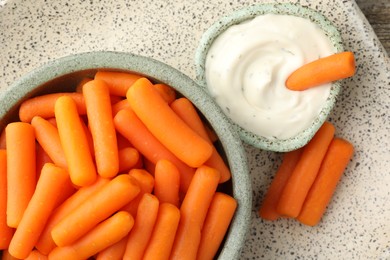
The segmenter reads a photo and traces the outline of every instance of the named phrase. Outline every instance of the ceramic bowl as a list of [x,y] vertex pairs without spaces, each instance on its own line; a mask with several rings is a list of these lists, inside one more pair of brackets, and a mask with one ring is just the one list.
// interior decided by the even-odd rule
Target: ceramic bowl
[[1,128],[11,121],[17,120],[17,113],[18,107],[23,100],[39,94],[73,90],[79,81],[87,75],[93,75],[98,70],[128,71],[143,75],[156,82],[166,83],[174,88],[182,95],[190,99],[209,122],[219,137],[221,150],[225,155],[231,170],[232,176],[228,189],[238,202],[238,207],[224,242],[220,249],[219,259],[237,259],[243,246],[247,231],[250,225],[251,218],[252,192],[246,156],[239,136],[226,117],[205,91],[198,86],[194,81],[177,70],[161,62],[148,58],[127,53],[111,52],[90,52],[69,56],[55,60],[33,71],[22,77],[0,94],[0,108]]
[[[229,27],[243,22],[252,19],[257,16],[267,14],[283,14],[296,16],[308,19],[317,24],[324,32],[334,46],[337,53],[343,51],[343,46],[341,37],[336,27],[324,16],[318,12],[298,4],[282,3],[276,3],[274,4],[263,4],[251,6],[234,12],[227,16],[223,17],[212,25],[202,36],[195,54],[196,78],[198,84],[207,91],[207,85],[205,73],[205,62],[208,51],[214,40]],[[328,117],[333,108],[341,89],[340,82],[334,82],[331,87],[330,94],[319,114],[313,121],[310,126],[291,138],[285,139],[270,139],[248,131],[234,123],[234,125],[243,141],[253,146],[261,149],[280,152],[284,152],[294,150],[303,146],[310,140]]]

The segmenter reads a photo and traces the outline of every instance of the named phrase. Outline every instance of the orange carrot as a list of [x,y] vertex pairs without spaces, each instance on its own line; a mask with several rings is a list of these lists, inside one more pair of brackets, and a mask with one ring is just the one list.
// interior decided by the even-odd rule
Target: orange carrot
[[17,227],[28,204],[34,192],[36,184],[36,151],[34,129],[30,124],[21,122],[15,122],[7,125],[6,130],[7,154],[7,225],[15,228]]
[[319,222],[325,211],[327,206],[329,203],[339,181],[353,154],[354,149],[352,144],[347,141],[340,138],[334,138],[330,144],[316,179],[313,184],[307,196],[301,211],[297,219],[297,220],[306,225],[314,226]]
[[158,83],[153,85],[154,88],[168,104],[171,104],[176,98],[176,93],[174,89],[170,86],[162,83]]
[[111,107],[109,89],[105,82],[100,80],[92,80],[84,85],[83,89],[83,93],[87,110],[88,121],[93,140],[97,171],[100,176],[107,178],[111,178],[117,175],[119,166],[118,152],[115,127],[113,121]]
[[122,208],[122,209],[128,212],[133,215],[131,216],[136,216],[138,207],[140,202],[142,198],[145,193],[152,193],[152,192],[154,185],[154,178],[150,173],[143,169],[133,169],[129,171],[129,175],[134,178],[137,182],[140,188],[140,191],[138,195],[129,203]]
[[161,159],[167,159],[176,165],[180,172],[180,190],[184,192],[187,190],[193,176],[195,170],[184,163],[174,155],[164,146],[160,143],[139,119],[131,109],[123,109],[114,117],[114,123],[118,131],[134,145],[134,146],[145,158],[155,164]]
[[283,157],[283,160],[278,170],[275,175],[269,188],[268,189],[258,213],[261,218],[268,220],[275,220],[281,216],[276,209],[280,196],[287,182],[298,162],[302,153],[303,148],[299,149],[285,153]]
[[301,157],[296,166],[284,188],[280,196],[277,208],[278,213],[284,216],[293,217],[297,217],[301,209],[307,194],[315,179],[328,147],[334,136],[335,128],[331,123],[325,122],[314,136],[312,140],[304,147]]
[[40,174],[43,167],[46,163],[53,163],[53,162],[46,152],[43,149],[39,143],[36,143],[36,179],[39,179]]
[[17,258],[23,259],[27,257],[33,249],[50,215],[56,204],[58,196],[58,192],[66,182],[68,178],[68,174],[64,169],[57,167],[53,164],[48,163],[43,167],[41,175],[38,181],[36,189],[27,207],[19,224],[11,241],[8,249],[11,255]]
[[24,259],[26,260],[47,260],[48,258],[48,257],[37,250],[33,250],[34,251],[31,251],[27,258]]
[[113,105],[112,106],[112,113],[114,117],[119,111],[123,109],[130,108],[130,105],[128,101],[126,100],[128,99],[123,99],[125,100],[122,100],[118,102]]
[[36,138],[38,142],[49,156],[52,161],[58,166],[63,168],[67,168],[67,164],[63,149],[61,143],[57,128],[50,123],[46,120],[39,116],[35,116],[31,121],[31,125],[34,127],[35,133]]
[[53,227],[51,234],[53,239],[58,246],[65,246],[73,243],[88,232],[97,224],[108,217],[128,203],[139,193],[140,189],[137,183],[130,175],[123,174],[116,177],[88,198],[88,200],[83,202]]
[[61,144],[63,148],[69,171],[70,177],[73,183],[78,186],[83,186],[91,184],[95,181],[97,176],[95,167],[89,148],[87,138],[83,129],[82,124],[73,99],[67,96],[63,96],[58,98],[55,104],[55,113]]
[[209,259],[212,260],[216,254],[227,231],[234,214],[237,207],[237,203],[234,198],[226,194],[220,192],[216,192],[210,205],[202,231],[201,241],[199,247],[197,255],[197,260],[205,260]]
[[221,183],[227,181],[231,178],[231,174],[229,169],[219,153],[214,146],[211,141],[207,133],[207,131],[193,104],[186,98],[180,98],[171,103],[171,107],[176,114],[190,127],[205,140],[209,142],[213,149],[211,157],[207,160],[204,164],[220,171],[221,175]]
[[207,166],[202,166],[197,169],[182,203],[180,209],[181,217],[171,255],[170,259],[195,259],[201,239],[201,232],[207,212],[219,182],[220,178],[220,173],[216,170]]
[[161,203],[167,202],[172,204],[178,207],[179,205],[179,196],[180,178],[180,174],[177,168],[174,164],[167,160],[162,159],[158,161],[155,167],[155,178],[154,193]]
[[118,131],[117,133],[117,141],[118,149],[120,150],[124,148],[133,147],[134,147],[127,138],[123,137],[123,135],[121,135]]
[[145,193],[140,201],[135,220],[134,227],[130,232],[124,256],[124,259],[142,259],[145,250],[147,246],[152,233],[155,222],[157,218],[159,203],[158,199],[154,195],[147,193]]
[[67,96],[71,97],[74,101],[76,105],[78,113],[82,115],[86,114],[86,110],[83,95],[79,93],[55,93],[53,94],[48,94],[35,97],[27,100],[22,103],[19,110],[19,117],[22,122],[30,122],[34,116],[40,116],[44,118],[52,118],[55,114],[54,110],[57,99],[62,96]]
[[46,255],[50,253],[50,251],[56,247],[56,245],[51,235],[52,230],[56,224],[60,222],[62,219],[73,211],[81,204],[105,185],[110,181],[100,177],[92,184],[81,188],[57,208],[55,210],[51,215],[44,228],[37,243],[36,244],[36,248],[41,252]]
[[128,236],[126,236],[123,238],[118,242],[106,248],[98,253],[96,257],[96,260],[122,260],[125,252],[128,238]]
[[90,81],[94,79],[86,77],[82,79],[77,85],[75,89],[75,92],[80,93],[84,92],[83,91],[83,86]]
[[95,79],[99,79],[105,81],[109,87],[110,92],[113,96],[114,95],[125,97],[128,89],[132,86],[133,83],[141,77],[140,75],[122,72],[106,71],[98,71],[95,75]]
[[140,157],[138,150],[132,147],[126,147],[128,148],[124,148],[118,151],[119,165],[119,172],[128,171],[135,166],[136,166],[139,161]]
[[296,70],[290,75],[286,81],[286,85],[288,89],[292,90],[296,90],[300,91],[334,81],[340,80],[346,78],[353,76],[355,73],[355,63],[354,54],[349,51],[330,55],[306,64],[302,66]]
[[84,236],[72,244],[64,247],[56,247],[49,255],[49,259],[62,259],[83,260],[93,256],[102,250],[118,242],[127,235],[134,225],[134,219],[129,213],[121,211],[101,222]]
[[150,239],[147,247],[144,254],[143,259],[148,260],[160,260],[169,259],[175,236],[180,219],[180,210],[175,206],[171,204],[167,203],[162,203],[159,208],[157,219]]
[[82,118],[80,116],[80,119],[81,125],[85,134],[85,136],[87,140],[88,145],[88,149],[90,153],[92,158],[94,159],[95,156],[94,147],[92,135],[88,127]]
[[7,225],[7,218],[6,214],[7,206],[7,158],[6,151],[2,149],[0,151],[0,235],[1,233],[0,240],[0,250],[7,249],[8,247],[14,232],[14,230]]
[[211,156],[212,150],[212,146],[191,129],[185,122],[178,117],[164,100],[153,87],[153,85],[147,78],[141,78],[134,83],[127,93],[127,98],[132,108],[135,113],[155,137],[175,155],[181,160],[191,167],[199,167]]

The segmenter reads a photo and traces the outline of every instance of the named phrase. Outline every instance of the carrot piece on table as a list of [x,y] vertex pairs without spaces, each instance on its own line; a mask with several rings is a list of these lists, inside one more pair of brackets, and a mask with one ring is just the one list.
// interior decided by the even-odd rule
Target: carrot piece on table
[[122,100],[112,105],[112,113],[114,117],[120,110],[128,108],[131,108],[129,102],[128,103],[127,99],[123,99],[125,100]]
[[127,235],[118,242],[110,246],[99,252],[96,256],[96,260],[122,260],[125,252],[128,239],[128,235]]
[[334,81],[339,80],[353,76],[355,73],[355,63],[354,54],[348,51],[330,55],[306,64],[302,66],[296,70],[290,75],[286,81],[286,87],[291,90],[305,90],[309,88]]
[[314,181],[330,143],[334,136],[335,128],[331,123],[325,122],[311,140],[304,148],[301,157],[296,166],[284,188],[280,196],[276,211],[283,216],[293,217],[294,218],[298,216],[308,192]]
[[7,217],[6,213],[7,209],[7,156],[5,150],[1,149],[0,152],[0,235],[1,233],[0,240],[0,250],[7,249],[8,247],[14,232],[14,229],[9,227],[7,224]]
[[132,109],[139,118],[154,136],[175,155],[181,160],[191,167],[199,167],[211,156],[212,150],[212,146],[195,132],[184,122],[175,113],[153,87],[153,85],[147,78],[141,78],[134,83],[127,93],[127,97]]
[[226,194],[220,192],[216,192],[210,205],[205,221],[204,225],[201,232],[202,233],[201,240],[198,251],[197,255],[197,259],[202,260],[212,260],[216,254],[227,231],[234,214],[237,207],[237,203],[234,198]]
[[117,175],[119,166],[118,151],[115,127],[114,126],[111,107],[109,90],[105,82],[100,80],[92,80],[84,85],[83,89],[83,93],[87,110],[87,114],[89,126],[92,135],[94,147],[97,171],[100,176],[107,178],[111,178]]
[[136,166],[140,159],[140,155],[137,149],[136,149],[132,147],[128,147],[126,148],[121,149],[118,151],[119,167],[119,172],[128,171],[135,166]]
[[84,235],[100,222],[108,217],[128,203],[139,193],[140,189],[134,178],[126,174],[122,174],[117,176],[88,198],[88,200],[83,202],[53,227],[51,234],[53,239],[58,246],[65,246],[71,244]]
[[212,147],[212,153],[210,157],[204,164],[213,168],[215,168],[220,171],[221,175],[221,183],[227,181],[231,178],[231,174],[229,169],[219,153],[214,146],[211,141],[204,125],[193,104],[186,98],[180,98],[172,102],[171,107],[176,114],[190,127],[205,140],[209,142]]
[[33,249],[48,219],[56,204],[59,194],[58,192],[68,179],[68,173],[63,169],[58,167],[53,164],[48,163],[43,167],[42,172],[37,184],[36,189],[27,207],[19,224],[11,241],[8,249],[11,255],[17,258],[23,259],[27,257]]
[[42,254],[42,253],[37,250],[32,250],[34,251],[31,251],[29,255],[23,260],[46,260],[48,259],[47,255]]
[[303,150],[302,148],[296,150],[285,153],[283,157],[283,160],[276,173],[272,181],[264,198],[258,213],[261,218],[268,220],[275,220],[282,216],[277,212],[276,208],[278,204],[279,198],[288,180],[296,166],[299,160]]
[[177,168],[174,164],[167,160],[162,159],[158,161],[155,167],[155,178],[154,193],[161,203],[167,202],[176,206],[177,208],[179,205],[179,198],[180,178],[180,174]]
[[159,206],[159,201],[153,194],[145,193],[140,201],[135,220],[134,226],[129,235],[125,252],[124,259],[142,259],[145,250],[147,246],[153,230],[157,217]]
[[75,91],[77,93],[82,93],[83,91],[83,86],[90,81],[94,79],[92,78],[87,77],[83,78],[76,86]]
[[36,150],[34,130],[30,124],[22,122],[15,122],[7,125],[6,130],[7,154],[7,225],[15,228],[17,227],[28,204],[34,192],[36,184]]
[[134,225],[134,218],[128,213],[123,211],[119,211],[112,216],[100,223],[85,235],[75,242],[65,247],[58,247],[52,250],[49,255],[49,259],[62,259],[83,260],[93,256],[104,249],[118,242],[127,235]]
[[97,174],[88,143],[82,124],[73,99],[67,96],[63,96],[58,98],[55,104],[55,113],[61,144],[63,148],[69,171],[70,177],[73,183],[78,186],[83,186],[91,184],[96,180]]
[[128,90],[132,85],[135,81],[142,77],[142,76],[135,74],[127,73],[123,72],[105,71],[98,71],[95,75],[95,79],[99,79],[105,81],[109,87],[110,92],[113,96],[114,95],[125,97]]
[[352,144],[345,140],[340,138],[334,138],[330,144],[316,179],[313,184],[307,196],[297,220],[306,225],[315,226],[320,220],[325,211],[327,206],[329,203],[339,181],[353,154],[354,149]]
[[168,104],[171,104],[176,98],[176,91],[170,86],[162,83],[158,83],[153,85],[154,88]]
[[56,127],[46,120],[39,116],[35,116],[31,121],[31,125],[34,127],[35,133],[36,138],[38,142],[56,165],[60,167],[67,168],[67,164],[64,152],[61,143],[58,131]]
[[143,169],[133,169],[129,171],[129,175],[134,178],[137,182],[140,188],[140,191],[138,195],[129,203],[122,208],[122,210],[124,210],[128,212],[134,216],[136,216],[138,207],[140,202],[140,201],[145,193],[152,193],[154,186],[154,178],[150,173]]
[[119,133],[129,140],[140,153],[148,160],[155,164],[161,159],[167,159],[176,165],[180,172],[180,190],[184,192],[187,190],[193,176],[195,170],[184,163],[180,160],[158,141],[135,114],[131,109],[123,109],[114,118],[114,124]]
[[76,104],[77,110],[80,115],[86,115],[86,109],[83,95],[79,93],[55,93],[53,94],[48,94],[35,97],[27,100],[22,103],[19,110],[19,117],[22,122],[30,122],[34,116],[40,116],[44,118],[52,118],[55,114],[54,110],[56,101],[60,97],[64,96],[68,96],[72,98]]
[[93,184],[81,188],[70,197],[67,200],[54,210],[46,224],[46,225],[40,236],[39,240],[36,244],[36,248],[41,252],[46,255],[50,253],[50,251],[56,247],[56,245],[51,235],[52,230],[56,224],[60,222],[63,218],[73,211],[81,204],[85,201],[92,195],[102,188],[105,184],[106,185],[110,180],[99,177]]
[[156,222],[150,239],[147,247],[144,254],[143,259],[148,260],[160,260],[169,259],[178,226],[180,219],[180,210],[175,206],[169,203],[162,203],[159,208]]
[[215,193],[220,179],[220,173],[216,170],[207,166],[202,166],[197,169],[182,203],[180,209],[181,216],[177,232],[170,259],[196,259],[197,253],[201,238],[201,232],[210,204]]

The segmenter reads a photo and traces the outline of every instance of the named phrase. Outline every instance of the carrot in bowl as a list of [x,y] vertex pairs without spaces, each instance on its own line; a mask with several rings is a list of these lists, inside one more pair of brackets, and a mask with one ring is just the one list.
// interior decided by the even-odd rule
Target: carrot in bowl
[[132,85],[135,81],[142,77],[142,76],[135,74],[123,72],[109,71],[98,71],[95,75],[94,79],[104,80],[102,81],[106,82],[109,88],[110,94],[113,95],[125,97],[128,90]]
[[154,193],[161,203],[167,202],[172,204],[178,207],[179,205],[179,198],[180,178],[180,174],[177,168],[174,164],[167,160],[162,159],[158,161],[155,167],[155,172],[154,174],[155,178]]
[[14,232],[14,229],[9,227],[7,224],[7,217],[6,213],[7,207],[7,159],[6,150],[2,149],[0,151],[0,235],[1,233],[0,240],[0,250],[7,249],[8,247]]
[[286,87],[291,90],[297,90],[299,91],[308,89],[319,85],[346,78],[353,76],[355,73],[355,63],[354,54],[348,51],[334,54],[314,61],[306,64],[302,66],[296,70],[290,75],[286,81]]
[[127,98],[134,112],[157,139],[175,155],[181,160],[191,167],[199,167],[211,156],[212,150],[212,146],[194,131],[182,120],[175,113],[164,100],[158,92],[153,88],[153,84],[146,78],[141,78],[134,83],[127,93]]
[[342,175],[350,160],[353,154],[354,149],[352,144],[345,140],[340,138],[334,138],[330,144],[323,161],[317,177],[312,186],[306,198],[301,211],[297,219],[297,220],[306,225],[313,226],[317,224],[320,220],[325,211],[328,204]]

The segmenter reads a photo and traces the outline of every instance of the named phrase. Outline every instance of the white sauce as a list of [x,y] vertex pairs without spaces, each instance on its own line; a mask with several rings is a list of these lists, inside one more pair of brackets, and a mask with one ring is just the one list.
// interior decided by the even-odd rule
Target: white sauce
[[285,87],[285,81],[294,70],[306,63],[331,54],[335,51],[330,41],[319,27],[308,19],[286,15],[265,14],[240,24],[232,26],[220,35],[213,43],[207,55],[206,62],[206,76],[207,84],[211,94],[227,115],[237,124],[249,131],[268,138],[286,139],[294,136],[309,126],[320,111],[330,92],[330,83],[304,91],[291,91]]

